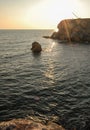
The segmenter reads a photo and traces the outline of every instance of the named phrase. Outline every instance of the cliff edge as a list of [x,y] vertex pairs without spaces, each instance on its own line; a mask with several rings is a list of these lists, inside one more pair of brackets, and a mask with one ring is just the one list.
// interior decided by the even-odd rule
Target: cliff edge
[[86,18],[82,19],[67,19],[63,20],[58,24],[57,29],[58,27],[58,32],[54,32],[51,36],[50,38],[54,39],[65,40],[79,42],[84,42],[82,41],[89,42],[90,42],[90,18]]

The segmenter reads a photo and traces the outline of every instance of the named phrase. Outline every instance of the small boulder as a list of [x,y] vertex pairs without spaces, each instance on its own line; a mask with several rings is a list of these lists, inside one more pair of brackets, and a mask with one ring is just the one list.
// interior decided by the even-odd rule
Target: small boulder
[[30,49],[34,52],[38,52],[37,53],[42,51],[41,45],[37,42],[36,41],[32,43],[32,48]]

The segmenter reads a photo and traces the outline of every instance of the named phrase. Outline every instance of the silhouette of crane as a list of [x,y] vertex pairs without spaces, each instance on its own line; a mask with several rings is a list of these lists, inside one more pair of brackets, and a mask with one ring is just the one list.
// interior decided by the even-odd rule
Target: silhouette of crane
[[80,17],[78,17],[73,11],[72,13],[76,18],[80,19]]

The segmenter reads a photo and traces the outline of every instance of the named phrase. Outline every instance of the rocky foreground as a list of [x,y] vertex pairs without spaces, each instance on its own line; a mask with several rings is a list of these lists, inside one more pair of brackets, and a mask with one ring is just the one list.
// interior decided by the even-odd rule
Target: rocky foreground
[[41,122],[37,122],[32,120],[24,119],[13,119],[13,120],[5,122],[1,122],[0,125],[0,130],[65,130],[63,127],[57,124],[52,122],[47,122],[49,123],[45,124]]
[[82,19],[78,18],[79,19],[67,19],[63,20],[58,24],[57,29],[58,27],[58,32],[54,32],[50,37],[46,36],[43,37],[45,38],[49,38],[62,40],[67,41],[83,42],[89,43],[90,41],[90,18],[86,18]]

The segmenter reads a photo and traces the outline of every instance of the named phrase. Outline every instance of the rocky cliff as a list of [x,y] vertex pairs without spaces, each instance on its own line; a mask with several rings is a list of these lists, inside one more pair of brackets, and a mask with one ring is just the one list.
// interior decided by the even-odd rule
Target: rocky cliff
[[72,41],[81,42],[85,41],[86,42],[90,42],[90,18],[86,18],[82,19],[69,19],[63,20],[58,24],[57,29],[58,27],[58,32],[54,32],[51,36],[51,38],[55,39],[64,40]]

